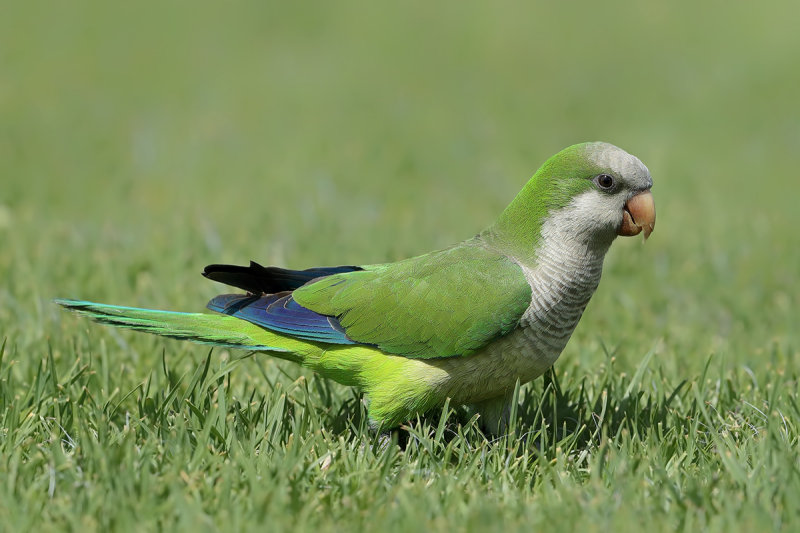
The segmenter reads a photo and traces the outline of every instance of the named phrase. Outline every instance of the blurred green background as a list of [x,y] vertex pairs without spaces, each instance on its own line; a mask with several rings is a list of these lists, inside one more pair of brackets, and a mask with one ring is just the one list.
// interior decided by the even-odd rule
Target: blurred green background
[[[2,69],[0,73],[0,224],[3,330],[18,343],[58,334],[50,298],[60,296],[196,310],[219,289],[197,276],[206,263],[250,260],[296,267],[395,260],[465,239],[488,224],[548,156],[574,142],[605,139],[635,154],[652,169],[658,212],[658,227],[651,242],[619,242],[609,256],[604,283],[577,334],[589,339],[602,335],[609,344],[641,338],[666,338],[668,355],[689,364],[719,350],[759,368],[758,352],[775,340],[797,347],[800,256],[797,162],[800,151],[800,35],[793,26],[798,6],[789,1],[762,4],[676,2],[668,4],[615,2],[523,3],[234,2],[225,4],[186,2],[17,2],[6,4],[0,25]],[[627,314],[636,316],[636,331],[619,331],[614,322]]]
[[[38,366],[50,346],[58,363],[75,358],[71,345],[110,340],[113,364],[131,385],[141,381],[167,345],[167,355],[192,354],[182,368],[193,369],[206,349],[99,328],[62,313],[49,302],[58,297],[197,311],[221,288],[198,275],[208,263],[257,261],[297,268],[397,260],[470,237],[491,222],[545,159],[567,145],[591,139],[612,142],[643,159],[653,174],[658,221],[652,240],[619,239],[608,256],[604,280],[558,365],[587,376],[606,359],[603,346],[616,353],[620,371],[631,372],[651,347],[670,384],[700,374],[710,355],[724,369],[746,369],[756,383],[798,368],[800,339],[800,222],[798,165],[800,150],[800,40],[797,2],[609,2],[225,2],[7,2],[0,19],[0,334],[9,340],[20,376]],[[303,372],[283,364],[292,376]]]

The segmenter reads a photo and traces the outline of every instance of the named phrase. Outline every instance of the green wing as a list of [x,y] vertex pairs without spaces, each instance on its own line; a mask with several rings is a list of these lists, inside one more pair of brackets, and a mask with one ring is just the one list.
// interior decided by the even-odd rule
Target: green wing
[[395,263],[367,266],[365,270],[332,275],[310,283],[294,291],[292,297],[302,306],[321,314],[337,317],[349,338],[358,342],[373,344],[386,352],[414,358],[430,358],[466,355],[475,352],[492,340],[513,330],[531,301],[531,291],[520,266],[501,254],[478,245],[467,243]]

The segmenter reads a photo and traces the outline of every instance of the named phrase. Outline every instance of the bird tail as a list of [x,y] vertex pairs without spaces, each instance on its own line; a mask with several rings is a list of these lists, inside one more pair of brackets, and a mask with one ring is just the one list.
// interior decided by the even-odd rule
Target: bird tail
[[418,412],[423,412],[439,402],[438,396],[432,396],[425,383],[425,376],[429,375],[433,366],[429,361],[417,360],[383,353],[377,348],[370,345],[321,343],[288,336],[229,315],[176,312],[120,306],[68,299],[55,299],[56,304],[99,323],[193,342],[269,353],[273,356],[300,364],[342,384],[359,387],[371,396],[370,412],[373,419],[390,428]]
[[103,324],[204,344],[257,351],[271,352],[275,356],[297,362],[302,362],[303,354],[314,347],[307,343],[268,330],[231,316],[202,313],[187,313],[129,307],[66,299],[56,299],[54,302],[69,310]]

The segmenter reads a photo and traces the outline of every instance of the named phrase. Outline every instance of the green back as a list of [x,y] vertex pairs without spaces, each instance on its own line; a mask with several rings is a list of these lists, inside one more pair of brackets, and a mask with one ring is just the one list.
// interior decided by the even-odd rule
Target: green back
[[475,352],[492,340],[513,330],[531,301],[531,290],[520,267],[505,256],[482,246],[479,241],[475,240],[450,248],[395,263],[369,266],[365,270],[328,276],[295,290],[293,296],[298,303],[316,312],[337,317],[349,337],[356,341],[375,345],[386,352],[414,358],[432,358],[465,355]]
[[592,162],[591,153],[610,147],[604,143],[583,143],[568,147],[546,161],[493,225],[476,238],[451,248],[396,263],[372,266],[363,271],[331,275],[294,291],[294,299],[303,306],[321,314],[336,316],[352,340],[376,345],[386,352],[417,358],[448,357],[473,353],[495,338],[513,330],[530,302],[531,290],[517,261],[530,265],[535,264],[537,251],[541,243],[541,228],[546,218],[554,211],[566,206],[579,194],[592,188],[591,175],[607,170]]

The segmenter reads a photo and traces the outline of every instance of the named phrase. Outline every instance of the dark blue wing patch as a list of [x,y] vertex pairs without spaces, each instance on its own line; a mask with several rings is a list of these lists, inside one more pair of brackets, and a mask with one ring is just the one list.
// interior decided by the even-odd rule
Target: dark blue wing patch
[[293,300],[290,291],[262,296],[231,294],[221,295],[212,299],[207,306],[210,310],[233,316],[279,333],[305,340],[335,344],[358,344],[346,336],[344,329],[336,318],[320,314],[303,307]]

